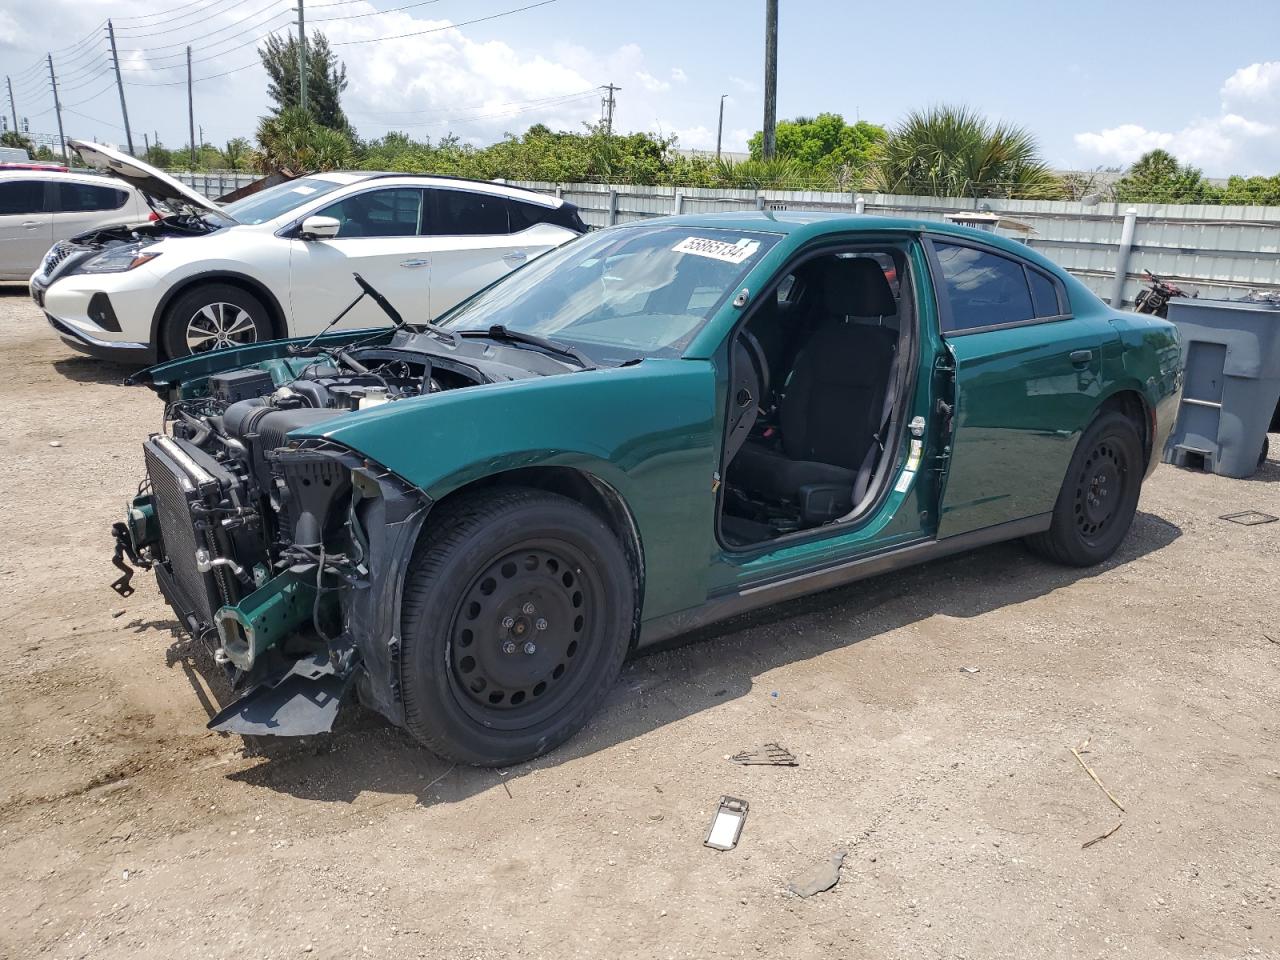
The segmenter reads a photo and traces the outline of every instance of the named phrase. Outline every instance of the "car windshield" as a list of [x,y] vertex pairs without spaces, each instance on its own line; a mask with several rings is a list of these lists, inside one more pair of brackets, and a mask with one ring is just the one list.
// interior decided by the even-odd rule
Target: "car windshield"
[[242,224],[261,224],[285,214],[303,204],[340,188],[342,183],[320,178],[301,178],[274,186],[224,206],[223,210]]
[[485,330],[496,325],[574,346],[598,363],[620,363],[640,357],[678,357],[692,338],[778,238],[775,234],[730,229],[649,225],[624,227],[590,234],[541,257],[456,308],[441,324],[455,330]]

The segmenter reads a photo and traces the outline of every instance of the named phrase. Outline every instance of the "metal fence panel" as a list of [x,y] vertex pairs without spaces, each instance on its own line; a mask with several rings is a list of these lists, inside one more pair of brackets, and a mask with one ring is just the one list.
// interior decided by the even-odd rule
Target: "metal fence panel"
[[[512,185],[561,197],[577,206],[586,225],[596,228],[676,213],[678,194],[683,213],[735,212],[759,208],[852,213],[860,196],[868,214],[904,217],[925,222],[944,221],[947,214],[981,209],[1005,215],[1032,227],[1026,242],[1081,279],[1097,295],[1109,298],[1117,265],[1119,241],[1126,209],[1136,210],[1137,223],[1123,288],[1124,305],[1128,306],[1145,283],[1144,268],[1181,285],[1213,297],[1236,298],[1253,290],[1280,291],[1280,207],[1097,203],[1069,201],[951,198],[826,191],[727,189],[588,183],[508,182]],[[257,175],[243,172],[175,172],[174,177],[215,198],[254,181]]]

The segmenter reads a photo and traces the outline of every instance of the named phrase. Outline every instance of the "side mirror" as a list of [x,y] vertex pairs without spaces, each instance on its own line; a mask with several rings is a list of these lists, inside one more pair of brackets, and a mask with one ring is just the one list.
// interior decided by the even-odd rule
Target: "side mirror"
[[340,221],[335,218],[326,216],[309,216],[302,222],[299,232],[300,239],[311,240],[330,239],[337,236],[341,227]]

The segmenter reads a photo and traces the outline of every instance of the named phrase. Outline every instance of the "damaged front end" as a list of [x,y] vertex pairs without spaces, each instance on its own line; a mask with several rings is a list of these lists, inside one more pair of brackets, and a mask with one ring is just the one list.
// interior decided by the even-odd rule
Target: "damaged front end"
[[[207,643],[240,697],[210,720],[210,729],[243,734],[306,735],[330,730],[343,697],[355,686],[366,704],[401,724],[396,659],[399,599],[403,569],[430,501],[421,492],[393,474],[344,447],[322,440],[290,441],[288,432],[341,415],[345,405],[362,403],[347,376],[320,386],[292,379],[293,389],[277,389],[269,374],[257,369],[211,377],[212,388],[169,404],[170,433],[151,436],[143,445],[147,476],[122,522],[115,525],[116,563],[124,573],[114,586],[123,596],[131,592],[129,564],[154,571],[161,592],[191,636]],[[417,386],[381,375],[377,389],[380,402],[387,390],[417,391]],[[324,406],[310,405],[327,388],[340,399]],[[312,361],[274,361],[290,376],[289,363],[318,365]]]

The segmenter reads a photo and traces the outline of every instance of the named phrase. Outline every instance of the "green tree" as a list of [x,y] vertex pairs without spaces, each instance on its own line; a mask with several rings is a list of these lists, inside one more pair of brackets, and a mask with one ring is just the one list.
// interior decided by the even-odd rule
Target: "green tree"
[[1064,195],[1061,183],[1040,157],[1035,137],[1024,128],[1008,123],[993,123],[968,107],[940,105],[908,114],[905,120],[893,129],[873,169],[872,182],[877,189],[891,193],[944,196],[1037,198],[1054,199]]
[[30,139],[17,131],[13,130],[7,130],[2,134],[0,134],[0,146],[25,149],[30,157],[35,153],[35,147]]
[[175,165],[173,152],[163,146],[163,144],[158,141],[148,147],[143,159],[149,164],[158,168],[167,168]]
[[252,146],[246,138],[238,137],[228,140],[223,149],[222,153],[226,169],[234,171],[246,169],[252,165],[253,155]]
[[261,172],[268,173],[283,170],[298,174],[310,171],[336,169],[350,166],[355,156],[353,145],[345,132],[322,126],[313,119],[309,112],[296,106],[280,111],[277,115],[260,118],[257,135],[260,150],[258,165]]
[[[341,108],[340,99],[348,84],[345,66],[333,52],[326,37],[317,29],[307,44],[307,107],[316,122],[325,127],[353,136],[350,124]],[[269,79],[268,94],[274,102],[273,114],[278,115],[287,109],[300,107],[300,94],[298,40],[293,36],[283,39],[271,34],[258,52]]]
[[[777,156],[793,159],[822,178],[832,177],[846,181],[861,177],[878,157],[889,135],[883,127],[864,121],[849,125],[840,114],[822,113],[814,117],[799,117],[778,122],[776,132]],[[763,132],[757,131],[748,142],[752,161],[763,161]]]
[[1269,177],[1257,176],[1244,177],[1240,176],[1231,176],[1228,180],[1226,187],[1221,190],[1220,201],[1225,204],[1264,205],[1273,205],[1280,204],[1280,174]]
[[1200,169],[1179,162],[1173,155],[1162,149],[1155,149],[1141,156],[1116,184],[1116,196],[1121,202],[1194,203],[1217,202],[1220,192],[1204,178]]

